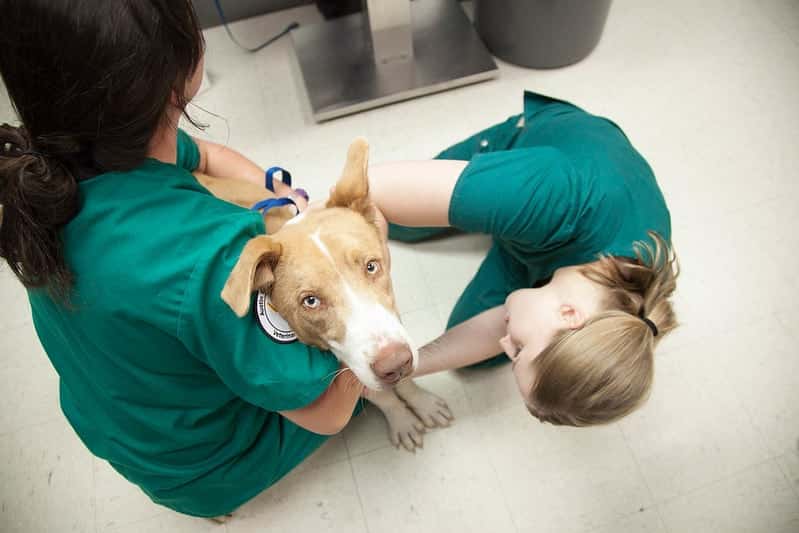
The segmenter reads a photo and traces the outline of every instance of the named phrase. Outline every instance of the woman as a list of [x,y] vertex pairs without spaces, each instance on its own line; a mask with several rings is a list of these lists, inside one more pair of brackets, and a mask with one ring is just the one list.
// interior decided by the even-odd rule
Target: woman
[[[262,183],[263,170],[237,152],[189,137],[176,125],[201,83],[204,44],[190,1],[0,0],[0,73],[22,125],[0,125],[0,254],[28,290],[35,329],[60,378],[61,409],[86,446],[158,503],[187,514],[209,517],[225,515],[282,477],[348,422],[363,387],[348,371],[334,378],[340,365],[333,355],[298,343],[280,344],[263,334],[254,316],[239,320],[218,296],[246,241],[266,231],[260,215],[216,199],[193,178],[191,171],[222,177],[236,176]],[[293,192],[277,183],[277,194],[287,195]]]
[[678,325],[669,298],[674,290],[678,267],[670,247],[670,213],[650,167],[615,123],[588,113],[569,103],[528,92],[524,96],[524,112],[443,151],[436,160],[381,164],[370,168],[371,195],[390,224],[390,237],[410,242],[443,234],[450,226],[464,231],[491,234],[494,245],[453,309],[444,335],[421,350],[418,375],[451,368],[492,365],[511,360],[519,390],[529,411],[542,421],[579,426],[611,422],[631,412],[646,399],[653,377],[653,351],[660,339]]

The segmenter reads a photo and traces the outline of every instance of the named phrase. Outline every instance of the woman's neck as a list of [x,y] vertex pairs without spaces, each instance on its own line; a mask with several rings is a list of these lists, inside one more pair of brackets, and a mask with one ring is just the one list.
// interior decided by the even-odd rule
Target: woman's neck
[[177,156],[177,126],[181,110],[170,108],[150,141],[147,156],[162,162],[172,164],[176,164]]

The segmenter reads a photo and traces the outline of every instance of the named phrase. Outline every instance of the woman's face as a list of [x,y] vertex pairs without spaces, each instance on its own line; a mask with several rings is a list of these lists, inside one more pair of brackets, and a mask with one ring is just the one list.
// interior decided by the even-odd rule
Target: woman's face
[[506,335],[499,341],[502,348],[512,361],[512,366],[516,381],[523,398],[529,397],[535,380],[532,362],[550,343],[556,334],[565,329],[580,329],[588,319],[599,311],[605,295],[605,289],[580,273],[581,265],[557,269],[550,282],[543,287],[532,289],[520,289],[510,294],[505,302],[506,314]]

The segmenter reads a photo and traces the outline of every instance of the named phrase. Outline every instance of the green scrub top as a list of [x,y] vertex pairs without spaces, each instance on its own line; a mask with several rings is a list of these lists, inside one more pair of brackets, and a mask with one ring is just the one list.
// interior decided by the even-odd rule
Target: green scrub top
[[[646,232],[655,231],[668,241],[671,234],[669,211],[651,168],[618,126],[609,120],[592,115],[569,103],[530,92],[524,92],[524,111],[443,151],[437,158],[470,161],[456,183],[450,203],[449,219],[452,226],[461,230],[493,235],[493,246],[477,273],[456,304],[448,324],[449,328],[489,308],[502,304],[511,291],[539,284],[560,267],[582,264],[596,260],[600,254],[635,258],[633,243],[637,241],[652,242]],[[413,241],[439,234],[441,228],[411,228],[391,226],[390,236],[399,240]]]
[[220,293],[247,240],[266,231],[260,215],[216,199],[189,174],[200,162],[197,146],[186,133],[178,131],[177,166],[149,159],[132,171],[106,173],[80,183],[81,210],[62,232],[67,263],[76,277],[68,306],[55,301],[43,290],[28,291],[36,331],[60,378],[60,401],[63,412],[86,446],[159,503],[186,514],[214,517],[231,511],[282,477],[326,439],[298,427],[276,412],[307,406],[325,390],[339,364],[333,355],[298,343],[280,344],[262,332],[254,312],[240,320],[220,298]]

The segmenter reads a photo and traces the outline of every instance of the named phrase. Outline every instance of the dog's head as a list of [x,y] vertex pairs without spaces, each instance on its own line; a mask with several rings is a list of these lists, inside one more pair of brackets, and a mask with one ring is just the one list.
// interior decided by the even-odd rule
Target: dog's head
[[290,325],[301,342],[331,351],[350,368],[368,388],[379,389],[392,385],[413,371],[418,357],[398,317],[383,236],[376,223],[374,207],[369,198],[367,172],[368,146],[365,140],[358,139],[350,147],[344,171],[324,209],[308,211],[288,222],[275,235],[254,237],[246,245],[223,290],[222,297],[240,317],[249,310],[252,291],[265,291],[274,307]]

